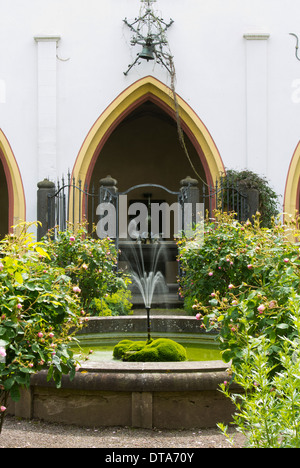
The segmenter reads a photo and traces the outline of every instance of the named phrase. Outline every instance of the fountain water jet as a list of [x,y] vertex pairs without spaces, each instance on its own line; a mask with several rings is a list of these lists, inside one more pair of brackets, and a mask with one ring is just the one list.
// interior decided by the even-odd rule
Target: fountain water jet
[[159,262],[159,258],[163,250],[164,245],[159,243],[156,239],[154,243],[146,245],[144,248],[150,249],[151,259],[149,271],[146,272],[143,245],[141,242],[133,244],[131,249],[134,262],[130,262],[132,272],[131,277],[133,282],[137,287],[142,297],[147,314],[147,341],[133,342],[130,340],[122,340],[114,348],[113,354],[116,359],[139,361],[145,362],[180,361],[187,360],[187,354],[185,348],[180,344],[169,338],[160,338],[153,340],[151,336],[151,327],[150,312],[155,289],[159,286],[166,285],[165,279],[161,271],[158,271]]
[[163,274],[159,271],[157,271],[159,259],[164,249],[163,244],[156,242],[149,245],[153,251],[152,260],[150,268],[150,271],[146,271],[142,245],[143,245],[140,241],[132,245],[131,251],[133,254],[134,262],[129,262],[131,269],[131,277],[134,283],[137,287],[142,297],[147,315],[147,325],[148,341],[151,341],[151,325],[150,314],[154,292],[157,286],[163,286],[165,290],[167,286]]
[[137,286],[143,298],[144,303],[147,314],[147,325],[148,341],[152,340],[151,339],[151,328],[150,313],[153,296],[155,289],[157,285],[164,281],[163,275],[159,272],[154,273],[152,270],[148,275],[145,271],[142,277],[139,277],[136,272],[132,272],[132,278],[134,282]]

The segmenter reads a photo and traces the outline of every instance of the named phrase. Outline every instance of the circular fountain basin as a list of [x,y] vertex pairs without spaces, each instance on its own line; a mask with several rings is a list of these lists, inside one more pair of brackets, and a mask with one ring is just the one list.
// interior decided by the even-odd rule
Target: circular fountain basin
[[[75,346],[73,349],[75,355],[81,356],[79,355],[88,356],[88,359],[97,362],[111,362],[115,361],[113,354],[114,346],[118,344],[120,340],[127,339],[133,341],[146,341],[143,335],[140,336],[127,334],[126,337],[121,338],[119,337],[107,337],[99,339],[100,338],[94,335],[89,335],[80,340],[80,347]],[[161,334],[160,335],[152,334],[152,339],[161,338],[169,338],[182,345],[186,349],[188,361],[207,361],[220,360],[221,358],[219,350],[214,343],[210,343],[209,340],[203,340],[203,342],[197,342],[192,335],[185,335],[184,337],[175,335]]]
[[[219,384],[228,379],[227,366],[222,360],[212,360],[156,363],[152,362],[142,363],[110,360],[95,361],[92,354],[90,359],[81,363],[81,367],[71,382],[68,376],[63,376],[61,389],[57,389],[52,381],[48,382],[46,372],[40,372],[32,377],[30,390],[24,392],[19,403],[11,404],[10,412],[21,417],[32,417],[54,422],[90,426],[125,426],[147,428],[193,428],[214,427],[218,422],[229,423],[234,409],[230,401],[218,391]],[[126,317],[112,317],[90,318],[87,327],[78,333],[79,340],[102,338],[106,341],[112,338],[120,341],[124,337],[146,335],[145,329],[146,316],[130,316]],[[212,337],[201,332],[198,322],[192,317],[161,316],[152,318],[151,323],[152,334],[167,334],[182,340],[188,339],[196,341],[201,339],[211,344]]]

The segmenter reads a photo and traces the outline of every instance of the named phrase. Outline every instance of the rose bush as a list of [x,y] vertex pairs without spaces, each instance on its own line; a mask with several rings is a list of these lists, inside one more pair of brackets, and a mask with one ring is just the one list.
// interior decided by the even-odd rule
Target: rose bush
[[238,410],[233,420],[238,428],[246,435],[249,445],[255,447],[299,447],[300,387],[299,383],[300,303],[300,266],[299,233],[296,219],[291,219],[289,223],[279,224],[273,223],[273,228],[261,228],[258,215],[253,224],[249,222],[242,224],[236,222],[233,216],[216,214],[216,220],[207,224],[203,243],[198,245],[192,240],[182,240],[180,247],[180,255],[183,271],[181,290],[187,303],[191,304],[201,327],[209,331],[214,331],[225,362],[231,361],[231,380],[238,384],[243,393],[233,394],[227,381],[221,387],[224,394],[232,400]]
[[128,296],[127,283],[127,278],[116,270],[117,260],[117,252],[114,243],[109,238],[101,239],[95,239],[88,234],[85,225],[80,225],[75,234],[71,228],[64,232],[59,232],[54,240],[49,236],[45,241],[45,245],[50,258],[47,259],[48,263],[64,269],[66,274],[71,278],[79,295],[81,306],[84,311],[92,314],[97,313],[97,307],[92,307],[95,299],[99,300],[108,298],[118,292],[124,291]]
[[18,228],[22,231],[18,236],[10,235],[0,242],[0,335],[1,345],[0,376],[0,404],[1,408],[0,425],[1,430],[9,394],[15,402],[20,398],[20,388],[30,386],[30,376],[40,370],[44,369],[48,371],[48,380],[53,378],[57,387],[60,386],[62,374],[69,374],[71,379],[75,376],[76,363],[69,345],[73,338],[70,329],[77,329],[83,326],[84,321],[81,311],[79,295],[73,291],[74,285],[63,269],[51,264],[45,245],[34,242],[29,232],[29,225],[24,224]]
[[[271,340],[262,335],[256,338],[248,336],[247,343],[243,349],[243,358],[238,366],[232,365],[231,369],[232,377],[244,392],[235,393],[227,381],[221,385],[221,390],[226,397],[230,399],[237,409],[233,417],[233,422],[239,431],[246,436],[247,446],[255,448],[300,448],[300,368],[299,364],[300,312],[300,296],[292,291],[288,306],[290,312],[290,322],[294,327],[294,339],[292,340],[287,337],[283,337],[279,354],[281,366],[280,371],[275,372],[270,363],[269,355],[272,345]],[[227,427],[220,422],[219,427],[227,436]]]
[[294,330],[287,305],[292,292],[299,289],[300,257],[298,244],[293,241],[298,232],[295,225],[275,225],[271,228],[261,228],[258,215],[253,224],[249,222],[243,224],[237,223],[231,215],[217,213],[215,222],[206,227],[203,244],[197,247],[189,245],[190,241],[183,242],[180,249],[180,257],[184,274],[181,283],[182,292],[193,304],[193,310],[198,313],[198,318],[207,330],[215,330],[218,334],[218,339],[225,361],[233,360],[237,364],[244,345],[246,324],[247,334],[256,337],[264,333],[273,343],[270,352],[270,360],[277,359],[282,336],[293,338]]

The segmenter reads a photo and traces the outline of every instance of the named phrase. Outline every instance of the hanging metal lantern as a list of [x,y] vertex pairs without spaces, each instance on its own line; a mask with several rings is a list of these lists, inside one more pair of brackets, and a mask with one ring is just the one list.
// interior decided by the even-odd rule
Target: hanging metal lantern
[[142,59],[149,61],[155,60],[166,68],[171,74],[170,65],[170,60],[172,57],[169,50],[165,50],[168,45],[165,33],[168,28],[172,25],[174,21],[171,18],[169,23],[167,23],[155,13],[152,4],[156,2],[156,0],[141,0],[142,5],[139,17],[135,19],[131,24],[126,17],[123,21],[134,34],[131,40],[131,45],[135,46],[137,44],[142,46],[141,52],[137,54],[137,57],[133,63],[129,65],[127,71],[123,73],[127,75],[131,68]]

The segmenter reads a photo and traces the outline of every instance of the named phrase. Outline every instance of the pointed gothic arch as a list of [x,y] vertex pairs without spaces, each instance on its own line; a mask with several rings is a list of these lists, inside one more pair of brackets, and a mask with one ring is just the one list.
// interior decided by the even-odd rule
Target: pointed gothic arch
[[[73,176],[77,180],[82,180],[85,184],[89,185],[94,166],[103,146],[116,127],[134,110],[139,107],[142,103],[148,100],[152,101],[175,119],[174,102],[171,89],[155,78],[150,75],[135,82],[121,93],[104,111],[93,125],[85,139],[81,147],[73,169]],[[198,153],[204,168],[207,182],[211,183],[217,179],[222,171],[224,173],[224,166],[218,150],[208,130],[202,121],[185,101],[179,96],[177,96],[180,117],[183,130],[189,137]]]
[[300,206],[300,145],[300,141],[295,150],[292,158],[290,164],[287,177],[285,190],[284,197],[284,204],[283,209],[285,214],[294,216],[296,212],[299,214]]
[[26,205],[23,184],[18,165],[10,145],[3,131],[0,128],[0,158],[5,176],[6,180],[8,197],[8,231],[12,233],[12,226],[14,226],[21,222],[26,220]]

